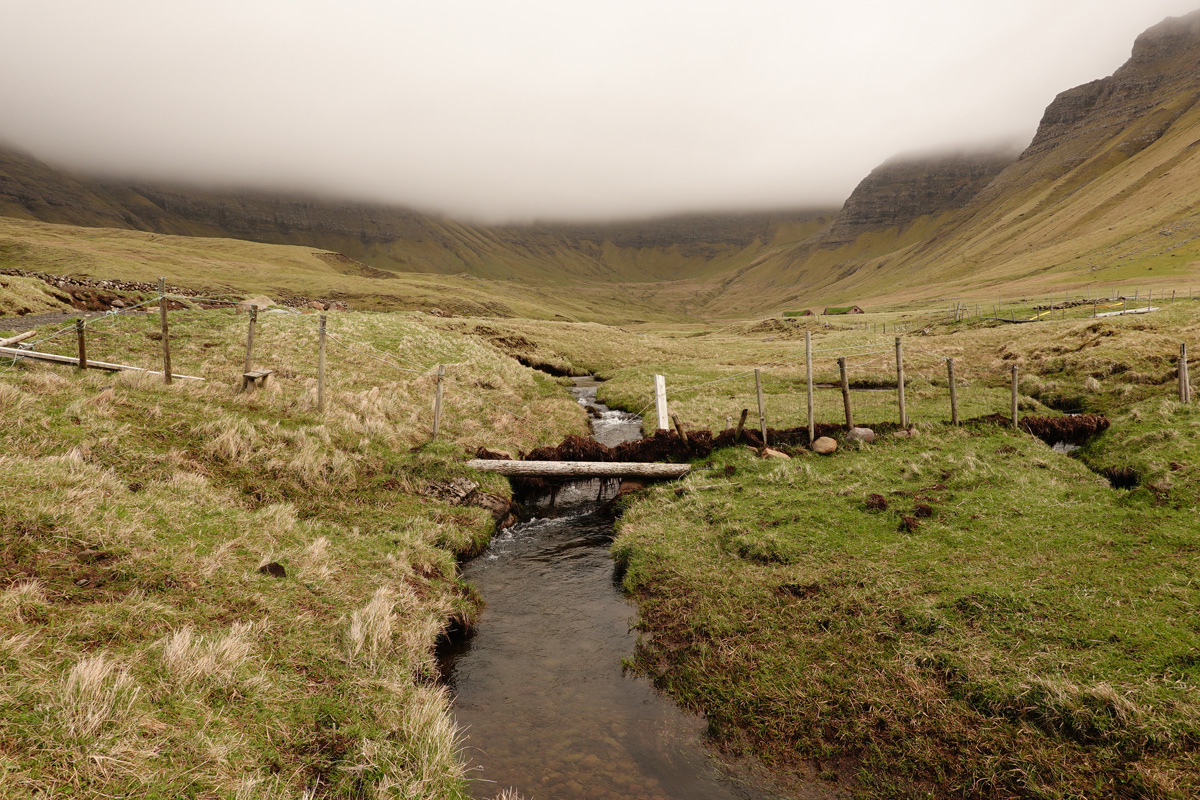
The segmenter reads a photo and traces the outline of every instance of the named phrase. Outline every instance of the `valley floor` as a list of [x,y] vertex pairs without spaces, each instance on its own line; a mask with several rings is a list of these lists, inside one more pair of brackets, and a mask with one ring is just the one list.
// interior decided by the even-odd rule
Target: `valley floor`
[[[504,483],[467,475],[462,463],[479,446],[524,451],[586,430],[585,415],[556,381],[517,362],[606,377],[600,400],[651,417],[652,375],[661,373],[684,428],[721,430],[745,408],[758,429],[753,369],[759,366],[771,427],[804,425],[804,331],[813,333],[817,383],[837,384],[837,356],[848,358],[856,422],[895,423],[894,340],[866,331],[783,322],[617,328],[594,324],[393,314],[330,314],[328,409],[316,411],[316,314],[260,314],[253,363],[276,370],[263,391],[240,394],[247,317],[226,310],[171,311],[174,370],[208,379],[164,385],[152,374],[110,374],[10,361],[0,363],[1,462],[12,491],[0,503],[4,540],[0,597],[0,794],[156,797],[459,797],[466,786],[444,691],[438,687],[431,649],[448,625],[470,625],[479,600],[458,578],[456,560],[482,549],[495,525],[489,512],[433,499],[430,489],[464,477],[507,495]],[[976,321],[921,327],[904,337],[909,410],[917,435],[771,461],[741,447],[714,452],[683,485],[659,485],[627,503],[614,549],[639,606],[643,640],[634,663],[681,703],[707,714],[715,743],[862,797],[1190,797],[1200,788],[1197,603],[1195,521],[1200,492],[1200,412],[1173,399],[1178,342],[1200,340],[1200,304],[1180,302],[1154,314],[1098,320],[1084,314],[1017,328]],[[963,419],[1008,413],[1011,366],[1019,366],[1022,415],[1072,408],[1107,413],[1113,427],[1072,457],[990,421],[949,428],[945,357],[956,358]],[[89,357],[154,367],[162,351],[157,314],[126,313],[89,326]],[[841,421],[841,391],[817,389],[817,420]],[[437,364],[446,365],[440,437],[430,441]],[[1135,476],[1134,488],[1116,491],[1099,473],[1119,466]],[[73,330],[38,345],[71,354]]]

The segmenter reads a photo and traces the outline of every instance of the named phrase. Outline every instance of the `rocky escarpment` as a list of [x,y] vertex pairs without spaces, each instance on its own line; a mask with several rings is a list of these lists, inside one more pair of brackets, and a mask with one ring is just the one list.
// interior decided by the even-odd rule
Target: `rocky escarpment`
[[1170,18],[1151,28],[1136,39],[1130,59],[1111,76],[1064,91],[1047,107],[1034,139],[1015,165],[983,195],[986,199],[1021,186],[1057,179],[1088,163],[1090,167],[1080,180],[1092,179],[1155,143],[1200,100],[1200,10],[1183,17]]
[[898,158],[887,162],[874,170],[856,188],[824,237],[824,245],[834,246],[851,242],[863,234],[882,229],[902,227],[922,217],[963,208],[1016,157],[1013,153],[988,151],[979,153],[963,153],[929,157]]

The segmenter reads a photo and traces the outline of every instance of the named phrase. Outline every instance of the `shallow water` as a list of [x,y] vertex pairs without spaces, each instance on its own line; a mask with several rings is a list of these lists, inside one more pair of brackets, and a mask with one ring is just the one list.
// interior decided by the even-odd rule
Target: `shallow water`
[[[701,718],[683,712],[644,680],[626,673],[621,664],[635,652],[634,607],[622,594],[609,553],[612,523],[594,513],[598,495],[616,488],[592,482],[566,488],[556,496],[557,518],[535,519],[498,534],[488,551],[465,567],[463,576],[480,590],[486,603],[476,635],[443,653],[472,778],[472,796],[483,799],[511,786],[528,798],[683,800],[752,800],[768,796],[743,780],[730,778],[702,744],[705,725]],[[640,420],[600,408],[601,416],[593,421],[596,438],[607,445],[640,437]],[[593,383],[573,390],[582,405],[594,404],[595,388]]]

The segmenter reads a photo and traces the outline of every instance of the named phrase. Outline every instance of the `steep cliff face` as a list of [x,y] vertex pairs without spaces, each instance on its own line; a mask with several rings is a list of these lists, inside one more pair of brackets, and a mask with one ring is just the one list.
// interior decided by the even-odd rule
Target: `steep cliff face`
[[922,217],[965,207],[1001,170],[1015,159],[1015,153],[999,152],[983,152],[972,154],[965,153],[922,158],[900,158],[887,162],[874,170],[856,188],[823,238],[826,246],[835,246],[852,242],[864,233],[882,229],[903,227]]
[[1047,108],[1034,139],[1015,164],[984,195],[984,199],[1041,182],[1053,181],[1083,166],[1090,167],[1081,178],[1091,179],[1154,144],[1200,100],[1200,10],[1184,17],[1170,18],[1151,28],[1136,39],[1130,59],[1111,76],[1064,91]]

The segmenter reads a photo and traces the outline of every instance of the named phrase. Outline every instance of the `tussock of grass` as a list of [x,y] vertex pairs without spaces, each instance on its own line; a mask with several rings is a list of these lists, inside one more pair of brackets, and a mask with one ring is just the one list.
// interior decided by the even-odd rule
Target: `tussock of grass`
[[[330,348],[328,412],[315,412],[315,329],[307,318],[262,315],[255,362],[277,369],[265,391],[238,394],[245,318],[226,312],[171,312],[175,369],[209,378],[165,387],[154,375],[86,373],[34,364],[0,365],[0,408],[5,413],[0,470],[20,491],[0,499],[0,737],[4,742],[4,795],[23,796],[42,790],[68,795],[239,797],[462,797],[465,785],[446,694],[436,687],[432,647],[449,620],[470,620],[479,602],[456,578],[455,555],[488,540],[492,519],[484,511],[433,504],[419,494],[428,482],[463,475],[457,462],[478,445],[526,450],[584,426],[584,414],[566,394],[485,344],[444,335],[405,315],[332,315],[329,329],[344,337],[422,366],[444,361],[447,371],[442,440],[429,444],[433,379],[399,371],[359,352]],[[153,367],[158,357],[157,320],[135,315],[104,323],[109,336],[95,336],[92,357]],[[270,561],[285,567],[286,578],[258,571]],[[51,344],[70,353],[66,339]]]

